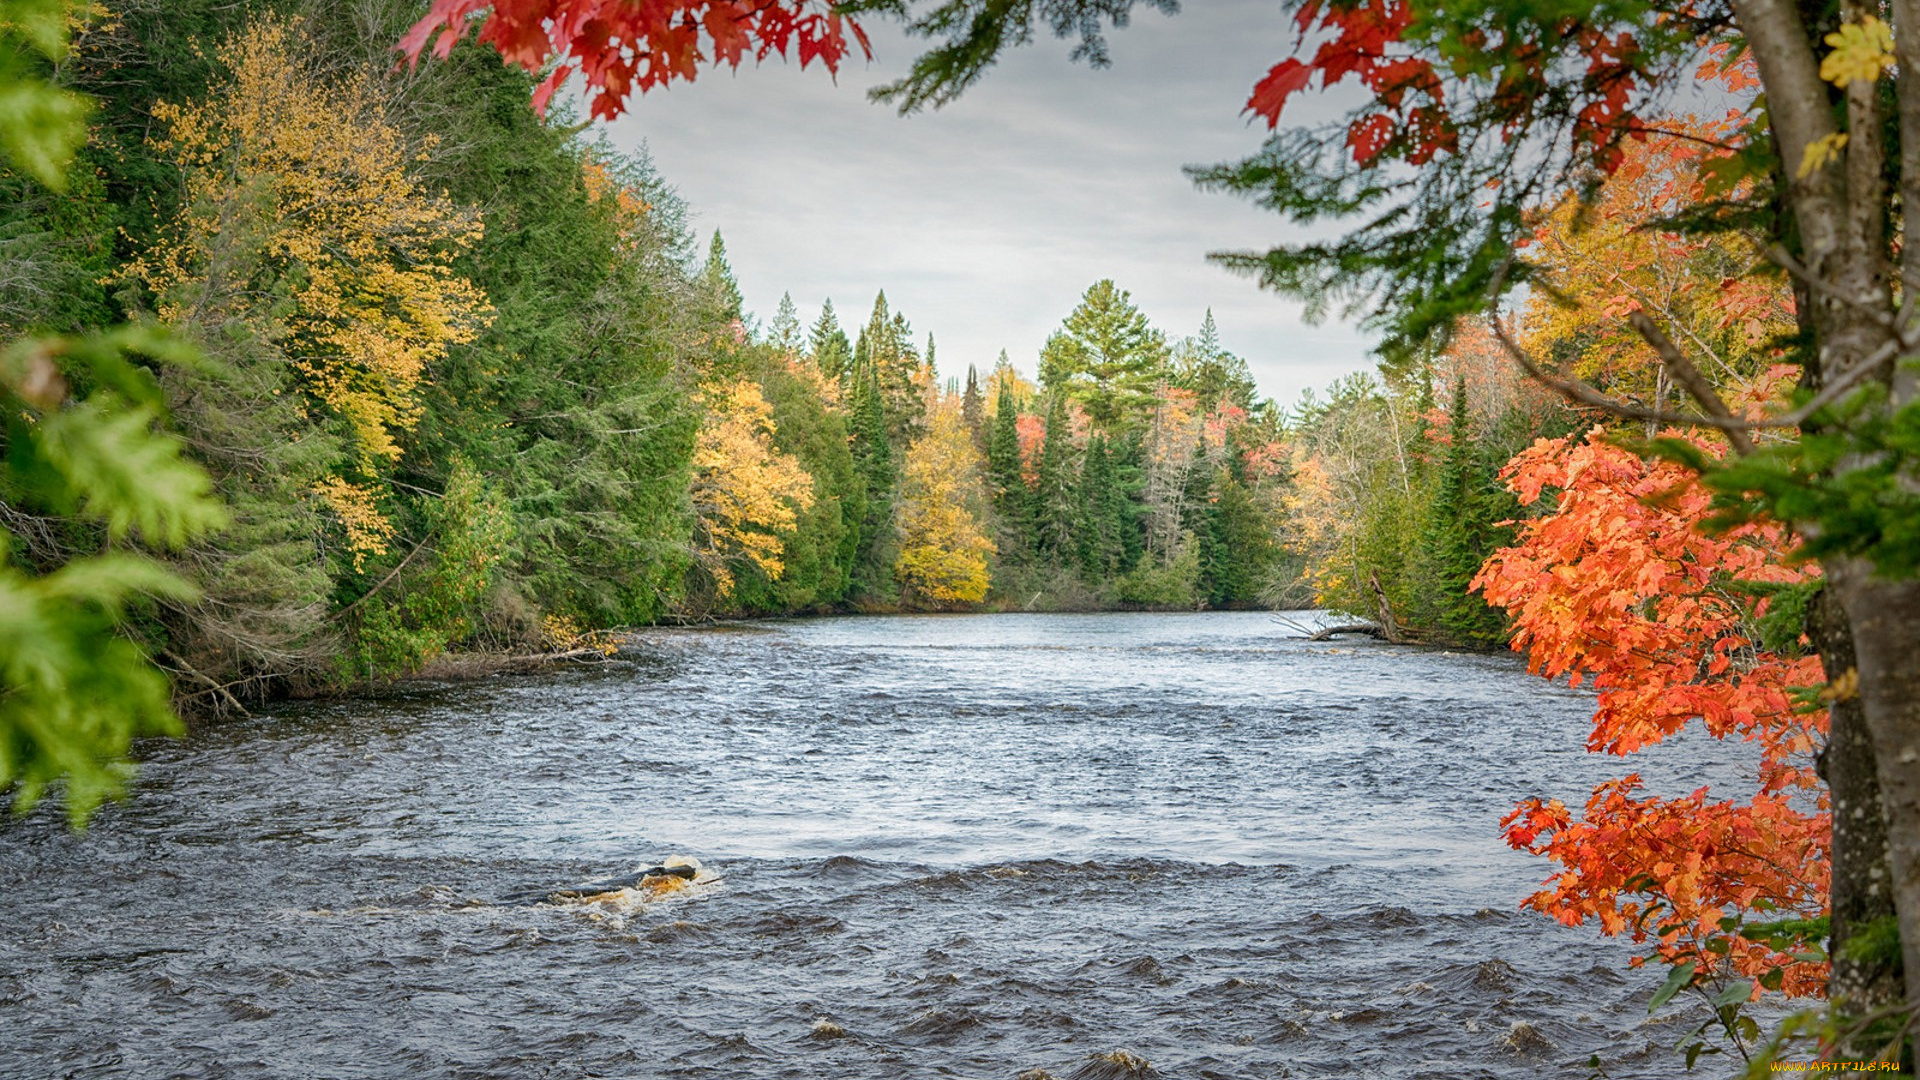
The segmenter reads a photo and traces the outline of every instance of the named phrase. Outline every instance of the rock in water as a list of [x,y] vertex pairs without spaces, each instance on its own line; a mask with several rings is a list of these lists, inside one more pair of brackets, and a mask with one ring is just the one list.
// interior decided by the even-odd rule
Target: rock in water
[[1110,1052],[1091,1055],[1083,1065],[1073,1073],[1069,1080],[1141,1080],[1159,1075],[1145,1058],[1126,1050],[1116,1050]]

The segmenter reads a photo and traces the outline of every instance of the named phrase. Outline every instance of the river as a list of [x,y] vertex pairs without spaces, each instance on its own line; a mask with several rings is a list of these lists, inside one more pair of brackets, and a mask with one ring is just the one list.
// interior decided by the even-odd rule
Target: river
[[[1630,947],[1517,909],[1549,867],[1502,844],[1496,821],[1525,794],[1581,801],[1592,783],[1629,767],[1584,752],[1590,696],[1528,676],[1517,659],[1354,643],[1307,644],[1264,613],[1188,615],[1019,615],[826,619],[652,633],[623,661],[547,675],[407,686],[378,699],[294,704],[143,747],[139,782],[77,837],[49,810],[0,825],[0,1077],[904,1078],[1098,1074],[1090,1055],[1126,1049],[1169,1077],[1581,1078],[1596,1051],[1615,1080],[1679,1076],[1679,1024],[1646,1015],[1655,973],[1626,971]],[[716,880],[625,915],[574,905],[494,903],[518,891],[605,877],[673,855],[696,857]],[[1738,748],[1689,739],[1636,762],[1657,790],[1680,791],[1739,773]]]

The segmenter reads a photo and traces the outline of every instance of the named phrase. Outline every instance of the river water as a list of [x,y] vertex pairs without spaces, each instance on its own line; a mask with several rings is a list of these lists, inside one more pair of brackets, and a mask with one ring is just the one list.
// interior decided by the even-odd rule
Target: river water
[[[1679,1024],[1646,1016],[1655,974],[1625,970],[1631,948],[1517,909],[1549,868],[1502,845],[1496,820],[1517,797],[1539,793],[1580,801],[1594,781],[1628,768],[1583,752],[1590,697],[1528,676],[1515,658],[1297,640],[1265,614],[862,617],[653,634],[621,663],[538,676],[411,686],[380,699],[292,705],[147,746],[135,790],[74,837],[50,811],[0,825],[0,1077],[543,1077],[884,1078],[1102,1074],[1090,1055],[1128,1050],[1172,1078],[1582,1076],[1596,1051],[1615,1080],[1679,1076]],[[518,891],[605,877],[678,854],[696,857],[717,880],[621,917],[594,907],[493,903]],[[1659,791],[1738,774],[1736,749],[1698,740],[1661,748],[1639,765]]]

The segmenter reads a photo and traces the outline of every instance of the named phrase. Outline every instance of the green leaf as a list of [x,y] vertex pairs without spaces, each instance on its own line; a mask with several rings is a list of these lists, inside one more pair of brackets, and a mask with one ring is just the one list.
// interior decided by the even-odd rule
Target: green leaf
[[147,543],[180,548],[191,538],[225,524],[225,510],[212,493],[212,483],[203,470],[183,457],[178,439],[153,431],[154,412],[146,407],[128,408],[111,393],[97,393],[78,406],[46,416],[38,427],[35,440],[47,463],[65,479],[65,500],[85,516],[104,522],[111,536],[121,538],[136,530]]
[[74,155],[86,137],[86,119],[92,106],[84,96],[33,80],[0,86],[0,157],[57,192],[66,190],[66,175]]
[[150,559],[121,553],[110,553],[92,558],[76,560],[40,580],[41,591],[49,598],[93,605],[117,616],[129,594],[145,594],[185,601],[194,599],[197,591],[182,578]]
[[1683,989],[1691,983],[1697,963],[1691,959],[1673,967],[1667,979],[1651,998],[1648,1010],[1650,1014],[1670,1000]]
[[1715,996],[1712,1003],[1716,1007],[1732,1005],[1748,1001],[1751,997],[1753,985],[1751,981],[1745,980],[1738,980],[1730,984]]
[[68,32],[67,19],[69,9],[74,6],[71,0],[5,0],[0,6],[0,32],[11,32],[22,37],[48,60],[57,61],[65,56]]

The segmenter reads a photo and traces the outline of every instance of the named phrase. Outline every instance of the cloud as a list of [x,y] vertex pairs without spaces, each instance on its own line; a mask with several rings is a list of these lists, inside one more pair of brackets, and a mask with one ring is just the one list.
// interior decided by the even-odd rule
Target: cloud
[[1281,6],[1234,0],[1199,6],[1172,19],[1146,12],[1111,37],[1113,66],[1097,70],[1067,61],[1070,44],[1047,39],[1010,55],[955,105],[907,118],[866,100],[866,90],[899,76],[918,49],[889,25],[873,26],[876,61],[844,67],[836,84],[823,70],[780,64],[704,73],[697,82],[648,95],[608,131],[617,146],[649,145],[658,168],[692,205],[701,234],[720,228],[749,307],[765,319],[789,291],[809,321],[829,296],[851,332],[884,287],[891,306],[938,339],[942,374],[961,375],[969,363],[989,367],[1001,348],[1030,373],[1041,345],[1092,282],[1110,276],[1174,339],[1194,332],[1211,306],[1225,344],[1248,359],[1265,394],[1285,403],[1341,374],[1370,367],[1368,337],[1346,325],[1305,326],[1298,307],[1204,261],[1210,249],[1260,249],[1293,235],[1277,217],[1230,197],[1200,193],[1182,176],[1181,165],[1237,159],[1257,150],[1265,131],[1239,115],[1251,85],[1293,42]]

